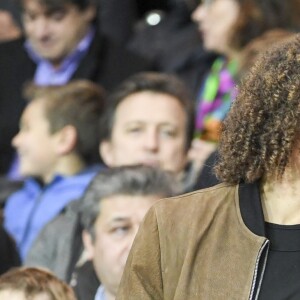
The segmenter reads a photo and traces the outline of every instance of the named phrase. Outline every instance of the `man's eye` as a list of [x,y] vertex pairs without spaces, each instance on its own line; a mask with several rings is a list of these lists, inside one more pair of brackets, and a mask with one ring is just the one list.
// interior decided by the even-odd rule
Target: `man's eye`
[[122,236],[126,234],[130,229],[130,227],[128,226],[119,226],[121,227],[117,227],[112,229],[112,233],[117,236]]
[[23,16],[24,20],[27,21],[34,21],[36,19],[36,15],[34,14],[25,13]]
[[129,133],[138,133],[142,131],[142,128],[140,127],[130,127],[132,128],[127,128],[126,132],[127,131]]
[[66,14],[64,11],[60,11],[53,13],[52,15],[51,13],[51,18],[56,21],[60,21],[63,20]]
[[161,132],[162,135],[168,137],[174,137],[176,136],[176,132],[172,129],[169,129],[165,128],[167,129],[162,129]]

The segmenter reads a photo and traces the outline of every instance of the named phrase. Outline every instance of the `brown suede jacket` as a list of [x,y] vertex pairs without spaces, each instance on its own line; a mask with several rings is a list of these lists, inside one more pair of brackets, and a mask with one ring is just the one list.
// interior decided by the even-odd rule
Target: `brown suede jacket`
[[238,185],[220,184],[211,188],[160,201],[152,207],[139,231],[128,259],[117,298],[119,300],[143,300],[150,299],[157,300],[161,299],[172,300],[205,299],[212,300],[228,299],[232,300],[257,299],[259,291],[267,256],[269,242],[264,236],[264,222],[259,193],[259,184],[239,184]]

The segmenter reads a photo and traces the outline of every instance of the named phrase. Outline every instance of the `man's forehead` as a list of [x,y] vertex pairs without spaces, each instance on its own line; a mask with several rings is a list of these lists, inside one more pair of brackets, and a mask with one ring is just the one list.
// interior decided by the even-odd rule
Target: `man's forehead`
[[104,215],[106,219],[108,217],[115,221],[123,221],[130,218],[130,213],[131,213],[140,209],[148,208],[149,205],[162,198],[162,196],[158,195],[125,195],[127,194],[121,195],[117,194],[109,197],[103,198],[100,202],[100,215],[98,216]]
[[[186,112],[184,108],[178,99],[170,95],[165,94],[161,93],[145,92],[138,93],[132,94],[123,99],[117,106],[115,112],[115,117],[121,117],[125,119],[131,120],[131,121],[135,119],[140,120],[148,120],[155,119],[159,116],[167,120],[177,118],[176,114],[181,114],[186,116]],[[155,110],[155,114],[150,113]],[[128,114],[128,110],[132,111]]]

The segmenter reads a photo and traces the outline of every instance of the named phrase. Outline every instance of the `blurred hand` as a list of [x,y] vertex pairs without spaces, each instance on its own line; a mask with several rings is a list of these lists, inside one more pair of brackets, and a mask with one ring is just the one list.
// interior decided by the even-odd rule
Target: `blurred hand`
[[217,144],[215,143],[202,140],[198,139],[194,139],[188,153],[188,159],[193,162],[194,166],[198,169],[202,169],[203,166],[208,157],[216,150]]

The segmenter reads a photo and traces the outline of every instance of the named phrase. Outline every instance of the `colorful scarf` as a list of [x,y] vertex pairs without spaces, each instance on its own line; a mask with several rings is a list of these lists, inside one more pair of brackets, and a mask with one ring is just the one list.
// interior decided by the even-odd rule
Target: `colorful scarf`
[[195,133],[196,137],[200,138],[205,128],[205,123],[210,120],[213,119],[221,121],[224,119],[230,107],[232,101],[235,97],[235,82],[234,78],[236,74],[237,70],[237,63],[233,60],[227,63],[225,59],[221,57],[216,59],[213,64],[210,72],[208,75],[200,92],[200,94],[196,112]]

